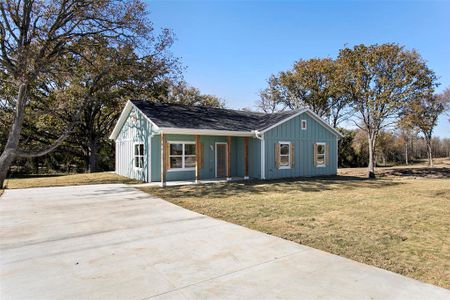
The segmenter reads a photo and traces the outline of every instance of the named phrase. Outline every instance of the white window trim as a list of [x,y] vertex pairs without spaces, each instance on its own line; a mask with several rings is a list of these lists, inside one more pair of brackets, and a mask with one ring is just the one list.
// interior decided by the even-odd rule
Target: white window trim
[[[185,151],[185,145],[187,144],[191,144],[195,145],[196,143],[192,141],[168,141],[169,147],[169,153],[166,154],[169,156],[169,168],[166,170],[169,172],[191,171],[195,171],[195,167],[190,167],[186,168],[185,165],[185,156],[186,158]],[[182,144],[182,154],[180,155],[171,155],[170,152],[170,144]],[[182,159],[182,167],[180,168],[170,168],[170,158],[173,157],[181,157]],[[196,155],[186,155],[189,157],[193,156],[195,157]],[[197,154],[197,149],[195,149],[196,153]]]
[[[144,142],[134,142],[133,145],[133,166],[135,170],[141,170],[144,168],[145,160],[145,149]],[[142,145],[143,147],[143,153],[141,153],[138,155],[135,154],[135,151],[136,145]],[[136,158],[140,158],[141,156],[143,159],[143,163],[142,167],[137,167],[136,164]]]
[[[307,120],[303,119],[301,121],[301,130],[307,130]],[[303,125],[303,124],[305,124],[304,128]]]
[[[324,164],[317,164],[316,167],[326,167],[325,160],[326,162],[326,154],[327,156],[326,149],[326,144],[328,143],[323,142],[314,143],[318,146],[321,145],[324,147],[324,155],[323,153],[324,159],[323,158]],[[317,163],[317,157],[314,157],[315,163]],[[319,155],[319,153],[316,154]]]
[[[289,141],[279,141],[278,144],[280,145],[279,150],[280,152],[278,153],[279,157],[280,164],[279,169],[291,169],[292,164],[291,161],[291,142]],[[289,146],[289,150],[287,155],[288,156],[288,162],[289,162],[288,166],[281,166],[281,156],[282,156],[286,156],[285,154],[282,155],[281,152],[281,145],[284,144],[288,144]]]

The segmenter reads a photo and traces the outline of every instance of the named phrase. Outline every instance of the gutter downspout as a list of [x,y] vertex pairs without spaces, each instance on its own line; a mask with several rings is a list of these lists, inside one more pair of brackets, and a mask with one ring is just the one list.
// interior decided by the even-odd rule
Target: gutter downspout
[[257,130],[254,131],[255,137],[261,141],[261,179],[264,180],[265,178],[265,145],[264,134],[260,132]]

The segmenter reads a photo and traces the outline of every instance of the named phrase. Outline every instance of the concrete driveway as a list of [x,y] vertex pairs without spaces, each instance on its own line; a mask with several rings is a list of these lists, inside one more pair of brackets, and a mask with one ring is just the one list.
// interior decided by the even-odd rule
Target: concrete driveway
[[450,299],[450,291],[304,246],[195,213],[146,194],[126,185],[93,185],[87,186],[7,190],[0,200],[0,269],[0,299],[204,299],[208,298],[235,299]]

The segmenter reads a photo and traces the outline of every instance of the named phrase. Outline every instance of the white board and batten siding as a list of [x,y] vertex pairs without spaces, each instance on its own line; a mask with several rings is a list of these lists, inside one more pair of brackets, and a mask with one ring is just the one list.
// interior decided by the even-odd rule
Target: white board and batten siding
[[[144,117],[140,111],[133,107],[130,112],[116,140],[116,167],[115,172],[119,175],[148,182],[150,177],[150,170],[149,165],[150,159],[150,147],[152,124]],[[144,147],[144,163],[142,168],[135,168],[135,157],[134,152],[135,145],[142,143]]]

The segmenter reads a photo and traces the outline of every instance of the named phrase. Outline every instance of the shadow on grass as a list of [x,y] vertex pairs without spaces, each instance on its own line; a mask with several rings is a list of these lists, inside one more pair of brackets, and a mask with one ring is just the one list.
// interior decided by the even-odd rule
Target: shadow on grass
[[426,167],[421,168],[395,168],[383,170],[385,171],[379,175],[383,177],[392,176],[400,176],[398,177],[406,176],[426,178],[430,178],[445,179],[450,178],[450,168],[442,167],[436,167],[432,168]]
[[254,195],[269,193],[287,193],[295,191],[308,192],[321,192],[329,190],[348,190],[364,188],[380,188],[398,185],[405,183],[383,179],[371,180],[360,177],[352,176],[330,176],[328,177],[302,178],[281,179],[273,180],[253,180],[232,182],[182,186],[170,186],[163,188],[157,187],[143,188],[144,191],[157,195],[163,198],[168,198],[176,200],[181,200],[187,198],[202,198],[207,197],[214,198],[237,197],[241,194],[244,195],[250,193]]

